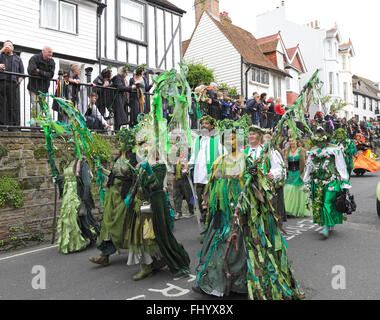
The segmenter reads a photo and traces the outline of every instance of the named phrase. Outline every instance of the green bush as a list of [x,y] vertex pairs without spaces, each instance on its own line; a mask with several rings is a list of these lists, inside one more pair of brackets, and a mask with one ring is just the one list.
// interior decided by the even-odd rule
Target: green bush
[[15,208],[19,208],[23,206],[24,202],[24,198],[23,193],[21,189],[20,184],[15,181],[11,178],[9,176],[5,175],[0,180],[0,208],[6,206]]
[[93,137],[94,144],[95,150],[95,154],[99,156],[102,163],[102,164],[106,164],[111,162],[113,158],[112,149],[112,147],[109,141],[105,139],[100,135],[98,134],[94,134]]
[[193,90],[198,84],[199,83],[203,83],[206,85],[210,84],[211,82],[215,81],[214,79],[213,70],[209,69],[202,65],[203,64],[197,63],[199,64],[188,64],[189,70],[187,78],[187,79],[190,86]]

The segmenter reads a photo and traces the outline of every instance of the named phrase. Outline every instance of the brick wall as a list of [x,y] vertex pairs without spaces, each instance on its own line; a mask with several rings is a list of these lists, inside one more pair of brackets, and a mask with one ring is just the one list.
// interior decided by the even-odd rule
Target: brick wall
[[[0,241],[9,242],[10,230],[11,227],[18,227],[28,231],[23,234],[18,234],[19,237],[26,237],[38,234],[42,234],[46,235],[51,233],[54,214],[55,191],[51,176],[50,164],[48,165],[44,134],[39,132],[0,132],[0,147],[9,150],[5,156],[0,155],[0,177],[7,175],[20,183],[23,190],[24,198],[24,206],[18,209],[6,208],[0,208]],[[112,143],[114,154],[119,154],[116,145],[116,138],[105,136]],[[61,200],[57,196],[57,218],[60,213]],[[97,200],[97,207],[93,212],[97,217],[100,212],[100,204]],[[56,165],[58,166],[62,159],[60,153],[56,153]],[[63,145],[58,144],[59,148],[63,151]]]

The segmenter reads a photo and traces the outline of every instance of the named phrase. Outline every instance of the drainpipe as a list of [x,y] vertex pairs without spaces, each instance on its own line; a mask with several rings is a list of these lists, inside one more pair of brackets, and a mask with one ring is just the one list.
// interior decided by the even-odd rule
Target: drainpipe
[[101,17],[105,8],[108,6],[101,2],[98,2],[97,13],[97,51],[99,67],[99,75],[101,72],[101,42],[102,34]]
[[245,93],[246,97],[246,101],[248,101],[248,73],[251,69],[252,68],[251,65],[248,65],[248,68],[245,73],[245,81],[246,91]]

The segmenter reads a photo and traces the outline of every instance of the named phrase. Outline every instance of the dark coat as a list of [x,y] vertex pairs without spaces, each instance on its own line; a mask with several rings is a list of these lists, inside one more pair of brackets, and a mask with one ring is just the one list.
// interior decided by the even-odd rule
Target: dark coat
[[[18,55],[14,54],[12,56],[8,56],[3,52],[0,56],[0,64],[5,64],[5,69],[4,71],[16,73],[24,74],[24,68],[23,63],[21,59]],[[12,75],[14,76],[11,76],[4,74],[0,73],[0,80],[7,80],[11,77],[12,81],[13,82],[17,83],[18,81],[18,76]],[[8,64],[9,60],[11,63],[11,65]]]
[[131,87],[125,85],[124,79],[121,75],[117,75],[112,78],[111,87],[118,89],[118,92],[113,104],[112,109],[114,113],[114,131],[118,131],[122,125],[128,125],[128,113],[127,109],[128,105],[127,99],[125,93],[133,91]]
[[[94,88],[93,91],[94,92],[98,95],[98,97],[96,105],[102,116],[104,116],[106,109],[110,107],[113,101],[114,96],[115,92],[112,90],[110,90],[102,88]],[[95,85],[103,87],[105,82],[105,81],[102,76],[103,75],[99,75],[93,82]]]
[[207,92],[207,96],[212,100],[212,104],[210,105],[208,105],[208,115],[217,120],[222,120],[222,113],[221,104],[217,97],[216,93],[212,90],[208,90]]
[[[55,67],[55,63],[53,59],[45,60],[44,61],[42,52],[31,57],[29,61],[28,69],[27,70],[29,75],[36,76],[44,79],[29,78],[28,90],[37,94],[39,90],[44,93],[47,93],[50,86],[50,79],[54,78]],[[39,68],[39,72],[35,71]]]

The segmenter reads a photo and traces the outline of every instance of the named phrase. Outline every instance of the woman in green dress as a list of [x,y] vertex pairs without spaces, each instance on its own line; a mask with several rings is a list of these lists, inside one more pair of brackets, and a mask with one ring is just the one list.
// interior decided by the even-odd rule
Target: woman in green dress
[[338,211],[336,204],[338,196],[341,192],[346,196],[351,186],[349,182],[349,176],[344,156],[344,148],[330,144],[330,138],[323,128],[318,128],[316,135],[312,140],[314,146],[308,154],[308,158],[304,178],[305,187],[309,189],[312,202],[313,217],[314,223],[319,225],[324,228],[319,232],[324,238],[328,238],[330,231],[334,230],[335,225],[339,224],[343,224],[343,221],[347,220],[346,214]]
[[287,178],[284,190],[285,208],[287,215],[293,217],[308,217],[312,216],[312,212],[307,207],[308,195],[303,191],[304,185],[302,178],[304,174],[306,163],[306,150],[302,148],[299,143],[291,138],[289,138],[289,147],[285,153],[285,159],[287,166]]
[[88,258],[91,262],[105,266],[109,265],[109,257],[117,252],[121,253],[122,249],[127,249],[126,239],[122,239],[122,232],[126,209],[124,201],[133,183],[135,171],[135,167],[137,163],[135,154],[132,151],[135,145],[135,137],[133,132],[123,128],[117,135],[120,154],[113,166],[108,179],[103,213],[103,217],[98,247],[101,252],[100,256]]
[[[237,147],[236,130],[227,139],[225,130],[224,141],[232,147],[232,152],[217,159],[214,163],[211,178],[207,187],[202,207],[207,210],[207,217],[203,244],[200,254],[200,261],[196,271],[196,279],[194,291],[218,297],[229,296],[231,292],[238,293],[248,293],[250,300],[268,300],[299,299],[303,296],[287,260],[287,245],[280,231],[278,219],[275,214],[271,202],[274,193],[273,186],[264,173],[262,167],[263,159],[254,160],[243,153]],[[225,127],[233,129],[236,124],[230,123]]]
[[65,254],[80,251],[93,244],[96,243],[96,238],[100,231],[100,227],[91,212],[91,208],[95,208],[90,189],[91,179],[91,173],[89,165],[85,158],[80,162],[76,157],[76,150],[74,142],[69,142],[67,148],[70,159],[68,164],[64,169],[64,185],[61,211],[57,226],[57,231],[59,232],[58,245],[58,251]]

